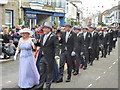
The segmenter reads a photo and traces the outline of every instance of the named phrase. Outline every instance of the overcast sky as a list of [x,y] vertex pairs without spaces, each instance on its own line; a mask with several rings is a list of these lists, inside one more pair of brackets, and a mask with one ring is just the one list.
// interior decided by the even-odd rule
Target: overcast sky
[[86,15],[89,14],[87,15],[94,13],[92,14],[97,13],[97,11],[101,11],[102,12],[113,7],[114,6],[118,5],[118,1],[120,0],[81,0],[82,2],[82,6],[80,6],[84,8],[82,8],[84,12],[84,15]]

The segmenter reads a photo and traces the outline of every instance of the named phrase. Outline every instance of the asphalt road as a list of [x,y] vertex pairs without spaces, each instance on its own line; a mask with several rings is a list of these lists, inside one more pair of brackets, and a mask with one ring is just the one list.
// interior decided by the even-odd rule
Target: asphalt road
[[[85,89],[90,88],[118,88],[118,59],[120,59],[120,55],[118,55],[118,51],[120,50],[120,47],[118,50],[118,44],[117,45],[116,49],[112,49],[114,50],[112,51],[111,55],[108,55],[107,58],[101,58],[97,61],[98,60],[95,60],[93,66],[89,66],[88,64],[88,69],[84,71],[84,70],[81,69],[80,72],[81,73],[77,76],[72,76],[72,78],[71,82],[67,83],[65,81],[67,75],[65,71],[64,80],[64,82],[62,83],[54,83],[52,84],[52,88],[87,88]],[[11,61],[0,63],[0,86],[2,86],[2,88],[14,88],[16,87],[17,89],[18,78],[19,62],[19,60],[15,61]],[[119,44],[120,42],[118,42]]]

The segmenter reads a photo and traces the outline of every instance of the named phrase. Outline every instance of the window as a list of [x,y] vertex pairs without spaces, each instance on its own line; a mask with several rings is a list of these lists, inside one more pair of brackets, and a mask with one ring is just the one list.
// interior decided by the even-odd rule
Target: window
[[37,2],[37,0],[30,0],[30,2]]
[[65,8],[65,4],[66,4],[65,0],[61,0],[60,7]]
[[119,12],[119,20],[120,18],[120,10]]
[[13,18],[12,19],[13,15],[13,11],[7,10],[6,9],[5,16],[5,24],[12,28]]
[[58,0],[56,0],[56,7],[60,7],[60,1]]
[[44,0],[37,0],[39,4],[40,3],[43,4]]
[[117,11],[116,13],[116,20],[117,18]]
[[48,3],[48,5],[52,5],[52,0],[49,0]]
[[48,0],[44,0],[44,4],[48,4]]

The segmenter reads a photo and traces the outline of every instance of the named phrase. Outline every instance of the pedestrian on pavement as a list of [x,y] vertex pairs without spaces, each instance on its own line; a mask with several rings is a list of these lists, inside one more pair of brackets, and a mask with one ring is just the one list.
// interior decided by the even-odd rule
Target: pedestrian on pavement
[[40,76],[37,70],[35,63],[34,57],[32,52],[32,48],[35,48],[34,43],[33,43],[31,38],[30,37],[31,33],[32,35],[31,30],[27,29],[29,28],[25,28],[21,30],[20,31],[21,36],[22,34],[22,38],[20,38],[19,42],[14,58],[15,61],[16,59],[16,58],[20,50],[20,57],[19,72],[19,79],[18,86],[21,88],[31,88],[35,85],[38,85],[39,83]]

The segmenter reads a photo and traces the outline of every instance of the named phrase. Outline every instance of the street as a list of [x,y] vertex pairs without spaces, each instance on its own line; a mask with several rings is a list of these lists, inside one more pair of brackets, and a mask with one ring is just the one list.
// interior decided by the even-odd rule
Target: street
[[[84,71],[84,70],[81,69],[80,72],[80,74],[76,76],[72,76],[72,78],[71,82],[67,83],[65,82],[67,74],[66,75],[66,70],[65,72],[64,79],[63,83],[54,83],[52,84],[52,88],[118,88],[118,55],[119,57],[118,52],[118,44],[117,42],[117,46],[115,50],[114,48],[111,54],[112,55],[107,55],[107,58],[101,58],[97,61],[98,60],[95,60],[93,66],[88,65],[88,69]],[[15,61],[12,61],[0,63],[0,71],[2,68],[2,88],[18,88],[17,84],[18,82],[18,78],[19,64],[19,60]],[[1,85],[1,81],[0,83]]]

